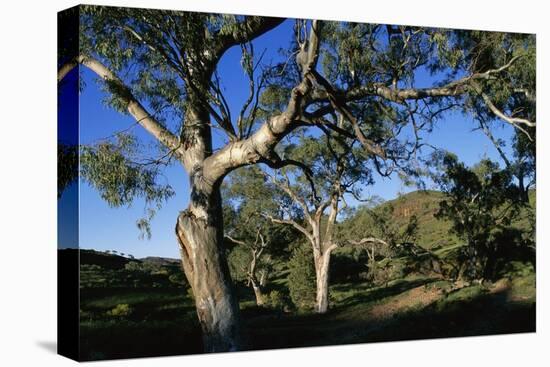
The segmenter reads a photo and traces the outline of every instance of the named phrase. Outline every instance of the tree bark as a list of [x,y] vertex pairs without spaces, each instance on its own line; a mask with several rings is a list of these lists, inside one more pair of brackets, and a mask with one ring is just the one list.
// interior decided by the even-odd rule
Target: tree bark
[[329,276],[330,260],[333,246],[329,246],[324,252],[314,250],[314,260],[316,275],[316,300],[315,311],[320,314],[327,313],[329,306],[329,291],[328,287],[329,283]]
[[324,256],[320,255],[315,259],[316,277],[316,312],[321,314],[328,312],[328,264],[330,260],[330,256]]
[[198,318],[202,329],[205,352],[223,352],[239,350],[241,346],[239,311],[238,302],[235,295],[223,246],[223,213],[219,187],[221,180],[212,181],[204,169],[204,161],[211,151],[211,140],[208,111],[202,108],[197,97],[189,96],[190,104],[186,114],[186,119],[189,123],[181,138],[183,145],[182,163],[189,174],[191,192],[188,210],[179,213],[175,232],[179,242],[183,268],[194,294]]
[[198,317],[203,332],[204,352],[223,352],[239,350],[241,346],[239,323],[239,307],[233,288],[223,248],[223,232],[219,191],[216,190],[209,195],[201,198],[206,201],[201,205],[207,216],[197,216],[194,212],[193,203],[188,210],[181,212],[177,220],[176,233],[180,246],[181,257],[184,271],[193,291]]
[[252,287],[254,291],[257,306],[261,306],[264,305],[263,293],[262,293],[260,285],[258,285],[254,280],[252,283]]

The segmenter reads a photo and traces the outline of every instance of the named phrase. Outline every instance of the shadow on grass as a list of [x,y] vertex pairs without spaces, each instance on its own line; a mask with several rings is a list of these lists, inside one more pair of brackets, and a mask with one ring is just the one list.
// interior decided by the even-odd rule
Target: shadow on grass
[[[499,293],[481,293],[468,299],[455,299],[446,297],[424,308],[412,309],[384,319],[368,318],[360,320],[341,320],[334,318],[335,314],[294,316],[284,317],[280,320],[264,318],[263,322],[249,323],[247,331],[252,342],[249,348],[253,350],[363,343],[370,342],[396,341],[514,333],[535,332],[535,303],[511,301],[507,290]],[[405,289],[415,288],[410,284]],[[363,311],[368,312],[368,304]],[[344,312],[343,308],[339,313]]]
[[517,333],[534,332],[536,328],[536,308],[534,302],[523,302],[511,301],[509,290],[496,293],[481,293],[469,299],[460,299],[449,301],[445,298],[422,309],[414,310],[397,315],[392,319],[377,325],[376,323],[364,329],[364,333],[360,333],[361,340],[345,342],[366,342],[411,340],[431,338],[442,338]]
[[96,360],[164,356],[191,354],[201,353],[203,350],[201,333],[197,322],[174,320],[169,322],[155,321],[134,322],[130,321],[119,321],[115,323],[103,322],[97,322],[91,325],[81,324],[81,360],[85,361]]
[[[425,307],[415,306],[383,318],[376,318],[370,311],[373,305],[383,305],[384,299],[398,295],[420,286],[429,285],[438,279],[418,279],[414,280],[402,280],[392,283],[387,287],[368,289],[359,286],[351,290],[351,285],[337,285],[333,288],[349,296],[342,299],[336,307],[326,314],[285,314],[261,307],[248,307],[242,310],[243,327],[246,336],[244,349],[253,350],[336,345],[372,342],[393,341],[528,332],[535,332],[535,302],[527,300],[518,300],[507,289],[497,292],[490,293],[480,287],[470,287],[451,292]],[[89,323],[81,323],[82,356],[83,360],[109,359],[202,353],[202,345],[200,329],[193,308],[183,310],[176,302],[173,308],[152,313],[149,320],[106,320]]]
[[340,301],[338,306],[332,309],[334,311],[344,310],[346,309],[361,304],[365,304],[377,301],[403,293],[414,288],[432,283],[441,280],[436,278],[419,278],[421,279],[408,280],[402,279],[394,281],[391,285],[378,287],[364,292],[355,294]]

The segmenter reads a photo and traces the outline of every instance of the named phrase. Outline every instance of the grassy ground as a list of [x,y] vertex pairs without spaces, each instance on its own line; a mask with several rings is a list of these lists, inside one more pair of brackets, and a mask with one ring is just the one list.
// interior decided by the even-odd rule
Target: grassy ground
[[[256,307],[249,292],[241,289],[241,306],[246,338],[246,348],[251,350],[416,339],[535,331],[535,278],[533,270],[523,269],[511,275],[512,279],[504,278],[493,284],[475,285],[456,284],[436,278],[413,276],[393,281],[381,287],[371,287],[366,283],[344,283],[331,286],[331,309],[326,315],[298,312],[288,313]],[[199,328],[195,316],[193,302],[183,288],[98,288],[81,290],[81,351],[84,359],[120,358],[197,353],[202,351]],[[114,310],[121,303],[129,306],[118,316]]]

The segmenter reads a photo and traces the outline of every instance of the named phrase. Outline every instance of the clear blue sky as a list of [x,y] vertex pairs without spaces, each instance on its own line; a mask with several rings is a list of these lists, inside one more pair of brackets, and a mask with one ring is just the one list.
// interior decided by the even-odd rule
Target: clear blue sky
[[[153,256],[178,257],[178,248],[174,233],[175,222],[179,212],[187,207],[189,190],[187,177],[181,165],[174,165],[165,169],[164,173],[176,193],[157,214],[151,223],[152,235],[151,240],[142,240],[138,238],[139,233],[135,223],[137,219],[143,216],[144,202],[138,199],[129,207],[111,208],[100,198],[99,193],[83,182],[70,186],[58,202],[62,220],[71,225],[59,227],[60,247],[73,247],[78,236],[80,248],[103,250],[115,250],[138,257]],[[438,123],[430,137],[429,143],[456,153],[467,164],[474,164],[484,155],[500,161],[497,152],[482,132],[471,132],[475,125],[473,121],[459,113],[451,113]],[[84,67],[82,74],[86,85],[80,96],[80,144],[87,144],[108,136],[129,126],[134,122],[131,117],[122,115],[102,104],[104,95],[94,82],[94,75]],[[247,96],[248,90],[247,80],[240,66],[240,48],[234,47],[227,52],[219,66],[219,72],[233,116],[237,115],[240,108]],[[289,21],[253,42],[257,56],[265,49],[264,61],[274,60],[278,58],[278,49],[288,45],[292,36],[292,23]],[[385,199],[392,199],[400,192],[410,191],[396,177],[390,180],[377,177],[375,185],[368,188],[366,193],[380,196]],[[75,213],[63,209],[72,206],[78,188],[80,192],[80,222],[79,231],[75,230]],[[508,141],[513,131],[511,127],[505,126],[494,134]],[[426,73],[417,75],[417,86],[429,85],[433,81]],[[152,141],[147,133],[136,127],[132,131],[145,142]],[[214,128],[214,146],[220,146],[224,137]]]

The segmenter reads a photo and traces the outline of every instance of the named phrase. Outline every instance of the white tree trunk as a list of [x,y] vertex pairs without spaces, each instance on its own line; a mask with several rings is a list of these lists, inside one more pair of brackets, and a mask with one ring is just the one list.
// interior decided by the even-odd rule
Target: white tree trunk
[[315,312],[322,314],[328,312],[329,302],[329,291],[328,287],[329,281],[329,271],[331,251],[326,251],[322,254],[320,253],[316,253],[315,258],[316,282],[316,301]]
[[198,318],[202,329],[205,352],[223,352],[239,350],[241,346],[239,322],[239,307],[233,288],[226,259],[222,248],[223,244],[223,225],[221,203],[218,190],[208,191],[194,186],[191,201],[190,208],[179,215],[176,227],[176,234],[180,244],[180,250],[184,272],[191,285],[195,299]]
[[252,283],[252,288],[253,288],[256,300],[256,304],[259,306],[260,306],[264,305],[263,292],[262,294],[261,287],[255,282]]

